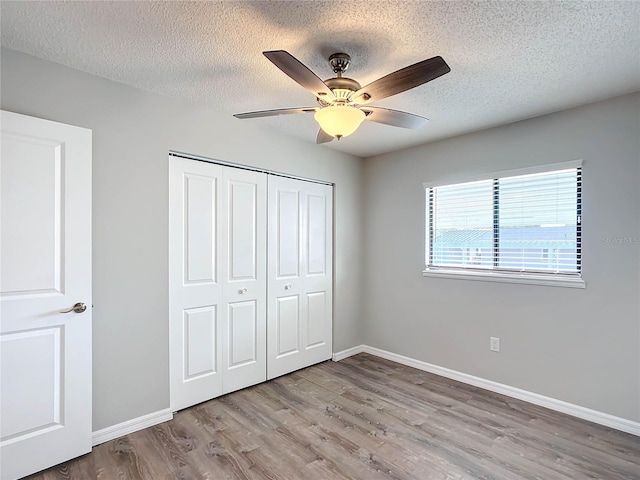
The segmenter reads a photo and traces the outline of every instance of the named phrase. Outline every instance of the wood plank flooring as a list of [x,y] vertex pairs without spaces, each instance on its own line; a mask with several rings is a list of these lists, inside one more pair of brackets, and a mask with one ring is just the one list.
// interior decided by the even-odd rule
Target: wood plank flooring
[[640,438],[365,354],[360,354],[337,363],[326,362],[279,378],[178,412],[173,420],[97,446],[92,453],[32,476],[28,480],[91,479],[109,480],[266,479],[296,480],[379,479],[409,480],[474,479],[516,480],[525,479],[556,480],[572,479],[640,480]]

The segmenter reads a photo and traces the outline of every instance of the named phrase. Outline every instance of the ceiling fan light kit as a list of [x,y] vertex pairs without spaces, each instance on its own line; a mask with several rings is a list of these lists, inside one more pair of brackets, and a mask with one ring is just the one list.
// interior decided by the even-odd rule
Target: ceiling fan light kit
[[315,113],[314,117],[324,132],[338,139],[345,137],[355,132],[367,115],[361,110],[353,106],[345,105],[330,105],[320,109]]
[[330,142],[334,137],[339,139],[354,133],[365,119],[379,123],[405,128],[419,129],[428,122],[427,118],[405,112],[377,107],[361,107],[369,103],[386,98],[426,83],[449,72],[450,68],[442,58],[438,56],[419,62],[387,75],[362,88],[356,80],[342,76],[349,66],[351,59],[347,53],[334,53],[329,58],[329,63],[336,76],[324,81],[293,56],[284,50],[262,52],[266,57],[287,75],[314,95],[320,107],[302,107],[242,113],[233,115],[240,119],[263,117],[286,114],[315,112],[314,117],[321,127],[316,143]]

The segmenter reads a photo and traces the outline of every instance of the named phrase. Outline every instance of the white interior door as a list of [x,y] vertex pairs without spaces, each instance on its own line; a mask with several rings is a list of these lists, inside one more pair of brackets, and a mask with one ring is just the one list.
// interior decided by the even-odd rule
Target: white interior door
[[266,380],[266,175],[259,173],[192,160],[170,157],[169,277],[171,406],[175,411],[232,391]]
[[[3,480],[19,478],[91,451],[92,360],[91,348],[91,131],[85,129],[2,111],[0,245],[0,295],[1,313],[0,336],[0,476]],[[60,313],[77,305],[78,312]]]
[[223,235],[220,226],[220,213],[224,207],[222,166],[173,157],[169,158],[169,202],[169,286],[171,406],[175,411],[222,394],[222,324],[226,313],[223,306],[223,283],[222,266],[224,262],[222,244]]
[[274,176],[270,176],[268,187],[269,242],[268,281],[268,343],[267,358],[269,379],[329,359],[332,354],[332,237],[332,206],[333,194],[331,186]]
[[266,380],[266,174],[235,168],[224,167],[224,187],[226,207],[223,228],[223,250],[226,255],[224,270],[224,289],[223,293],[226,317],[223,327],[224,346],[223,367],[223,392],[228,393]]

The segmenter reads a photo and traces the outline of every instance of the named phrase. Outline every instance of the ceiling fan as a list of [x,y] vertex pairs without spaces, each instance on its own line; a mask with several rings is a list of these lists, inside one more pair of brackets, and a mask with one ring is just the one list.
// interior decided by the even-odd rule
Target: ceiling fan
[[405,112],[372,106],[368,104],[414,88],[450,72],[450,68],[440,56],[430,58],[391,73],[363,87],[356,80],[342,76],[352,60],[347,53],[334,53],[329,58],[329,63],[336,76],[323,81],[307,67],[292,55],[284,50],[264,51],[266,57],[286,74],[316,97],[319,106],[278,109],[235,114],[234,117],[242,119],[301,113],[315,113],[314,117],[321,127],[317,136],[316,143],[323,143],[352,134],[365,119],[379,123],[406,128],[415,129],[422,127],[428,122],[427,118]]

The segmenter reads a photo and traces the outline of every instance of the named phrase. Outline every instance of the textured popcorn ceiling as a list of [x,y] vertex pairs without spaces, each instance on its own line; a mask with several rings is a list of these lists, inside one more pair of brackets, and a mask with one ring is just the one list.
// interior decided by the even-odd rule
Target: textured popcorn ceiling
[[640,90],[640,3],[611,1],[494,1],[480,2],[458,1],[343,1],[103,2],[1,2],[2,45],[7,47],[157,93],[182,98],[229,115],[229,121],[250,122],[272,130],[275,135],[290,135],[314,143],[318,127],[310,114],[243,120],[232,119],[232,113],[266,109],[316,105],[314,98],[275,67],[260,53],[265,50],[285,49],[302,61],[323,79],[333,76],[325,59],[332,53],[342,51],[351,55],[353,63],[346,74],[364,85],[383,75],[426,58],[441,54],[453,71],[423,86],[376,103],[380,106],[408,111],[432,119],[425,128],[415,131],[366,122],[352,136],[315,148],[333,148],[361,156],[369,156]]

